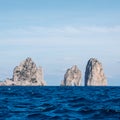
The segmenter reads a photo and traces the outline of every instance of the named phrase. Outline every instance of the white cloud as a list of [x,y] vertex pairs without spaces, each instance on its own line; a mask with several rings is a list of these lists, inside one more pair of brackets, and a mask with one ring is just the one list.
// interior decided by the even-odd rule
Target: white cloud
[[90,27],[85,27],[81,28],[83,29],[83,31],[94,33],[107,33],[116,32],[120,32],[120,26],[110,27],[101,27],[94,26]]
[[[0,31],[1,36],[0,39],[0,44],[3,45],[40,45],[40,46],[44,45],[48,46],[46,45],[81,45],[94,44],[102,42],[102,45],[104,41],[109,41],[109,43],[114,40],[114,41],[120,39],[120,26],[110,27],[91,26],[85,27],[75,27],[71,26],[59,27],[46,27],[36,26],[32,26],[30,27],[21,28],[2,30],[4,31]],[[104,37],[105,34],[108,34],[109,32],[109,37],[108,35]],[[117,37],[116,35],[117,32]]]
[[73,34],[71,35],[75,34],[90,33],[107,33],[116,32],[120,32],[120,26],[108,27],[106,27],[102,26],[104,27],[95,26],[83,27],[79,27],[67,26],[65,27],[61,27],[57,28],[56,26],[56,28],[44,27],[32,27],[28,29],[29,33],[33,33],[33,31],[36,33],[42,33],[57,34],[55,33],[60,34],[68,34],[70,35]]
[[93,26],[77,27],[72,26],[58,27],[47,27],[35,26],[32,26],[23,28],[18,28],[3,30],[0,32],[5,33],[13,35],[31,35],[29,36],[34,35],[43,35],[41,34],[48,35],[64,34],[69,34],[69,35],[85,33],[107,33],[116,32],[120,32],[120,26],[109,27],[103,26]]
[[117,63],[120,64],[120,60],[118,60]]

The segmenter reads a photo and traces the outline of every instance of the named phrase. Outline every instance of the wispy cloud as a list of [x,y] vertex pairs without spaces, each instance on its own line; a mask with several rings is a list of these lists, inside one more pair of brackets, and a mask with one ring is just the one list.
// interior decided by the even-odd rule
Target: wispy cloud
[[112,39],[110,40],[110,36],[112,36],[111,38],[117,34],[117,36],[114,40],[114,42],[116,38],[119,39],[120,37],[120,26],[111,27],[107,27],[103,26],[104,27],[98,26],[78,27],[73,26],[57,27],[49,27],[33,26],[29,26],[31,27],[20,28],[8,29],[1,31],[0,30],[1,38],[0,36],[1,42],[0,40],[1,45],[4,44],[9,44],[7,43],[14,45],[44,45],[42,44],[47,45],[49,44],[54,45],[58,45],[62,44],[63,45],[67,44],[76,45],[80,43],[81,45],[84,44],[92,44],[92,45],[102,41],[104,41],[104,35],[109,33],[109,36],[107,36],[107,39],[105,38],[106,41],[108,38],[109,40],[109,42],[114,39]]
[[39,35],[37,34],[42,35],[42,34],[45,35],[45,34],[48,35],[65,34],[69,34],[71,35],[76,34],[87,33],[85,34],[90,33],[107,33],[116,32],[120,32],[120,26],[107,27],[105,26],[93,26],[77,27],[72,26],[58,27],[49,27],[33,26],[29,26],[31,27],[20,28],[8,29],[0,32],[9,34],[14,35]]
[[48,34],[60,33],[65,34],[63,33],[68,34],[74,34],[89,33],[105,33],[116,32],[120,32],[120,26],[109,27],[101,26],[103,27],[98,26],[94,26],[80,27],[69,26],[61,27],[53,27],[55,28],[47,27],[41,27],[37,26],[39,27],[29,27],[26,31],[26,32],[25,31],[24,29],[24,33],[29,33],[31,34],[32,33],[50,33]]
[[120,60],[118,60],[117,63],[120,64]]

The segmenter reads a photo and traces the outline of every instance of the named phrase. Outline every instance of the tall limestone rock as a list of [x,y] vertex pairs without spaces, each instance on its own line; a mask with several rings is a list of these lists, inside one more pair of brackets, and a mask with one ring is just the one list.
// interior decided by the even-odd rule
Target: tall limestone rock
[[67,70],[64,76],[64,80],[62,81],[61,86],[80,86],[81,84],[82,79],[81,81],[82,78],[81,77],[81,72],[75,64],[73,67]]
[[107,81],[103,70],[102,65],[97,59],[93,58],[91,58],[88,62],[86,67],[85,76],[85,86],[106,86],[107,85]]
[[36,64],[33,62],[31,58],[27,58],[27,59],[20,64],[20,65],[15,67],[13,73],[13,77],[12,79],[8,79],[1,84],[8,85],[18,85],[29,86],[33,85],[33,86],[35,85],[36,86],[40,85],[38,86],[42,86],[46,85],[45,81],[43,79],[43,71],[41,67],[37,68]]

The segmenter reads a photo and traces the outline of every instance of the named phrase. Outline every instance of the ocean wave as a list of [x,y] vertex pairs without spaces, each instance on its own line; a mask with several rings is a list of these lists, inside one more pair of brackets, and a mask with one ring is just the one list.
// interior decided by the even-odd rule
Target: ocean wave
[[44,120],[62,120],[80,120],[88,120],[86,119],[92,120],[101,119],[105,120],[108,119],[113,120],[111,119],[116,120],[120,119],[120,97],[119,90],[120,92],[120,87],[68,87],[17,87],[13,86],[15,87],[0,87],[0,120],[8,119],[9,120],[33,120],[37,119]]

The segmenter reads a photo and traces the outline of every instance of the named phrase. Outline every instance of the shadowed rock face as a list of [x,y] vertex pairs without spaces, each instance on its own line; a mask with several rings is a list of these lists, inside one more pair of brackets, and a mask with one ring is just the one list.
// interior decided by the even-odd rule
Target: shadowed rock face
[[91,58],[88,62],[86,67],[85,76],[85,86],[106,86],[107,85],[107,81],[103,70],[102,65],[97,59],[93,58]]
[[61,86],[80,86],[81,84],[81,72],[76,65],[66,71],[65,76],[64,74],[64,79],[61,84]]
[[19,66],[16,66],[13,72],[13,77],[12,79],[8,79],[2,83],[5,85],[37,85],[44,86],[46,84],[44,80],[43,79],[43,72],[41,67],[37,68],[36,64],[33,62],[31,58],[27,58],[26,60],[22,62]]

